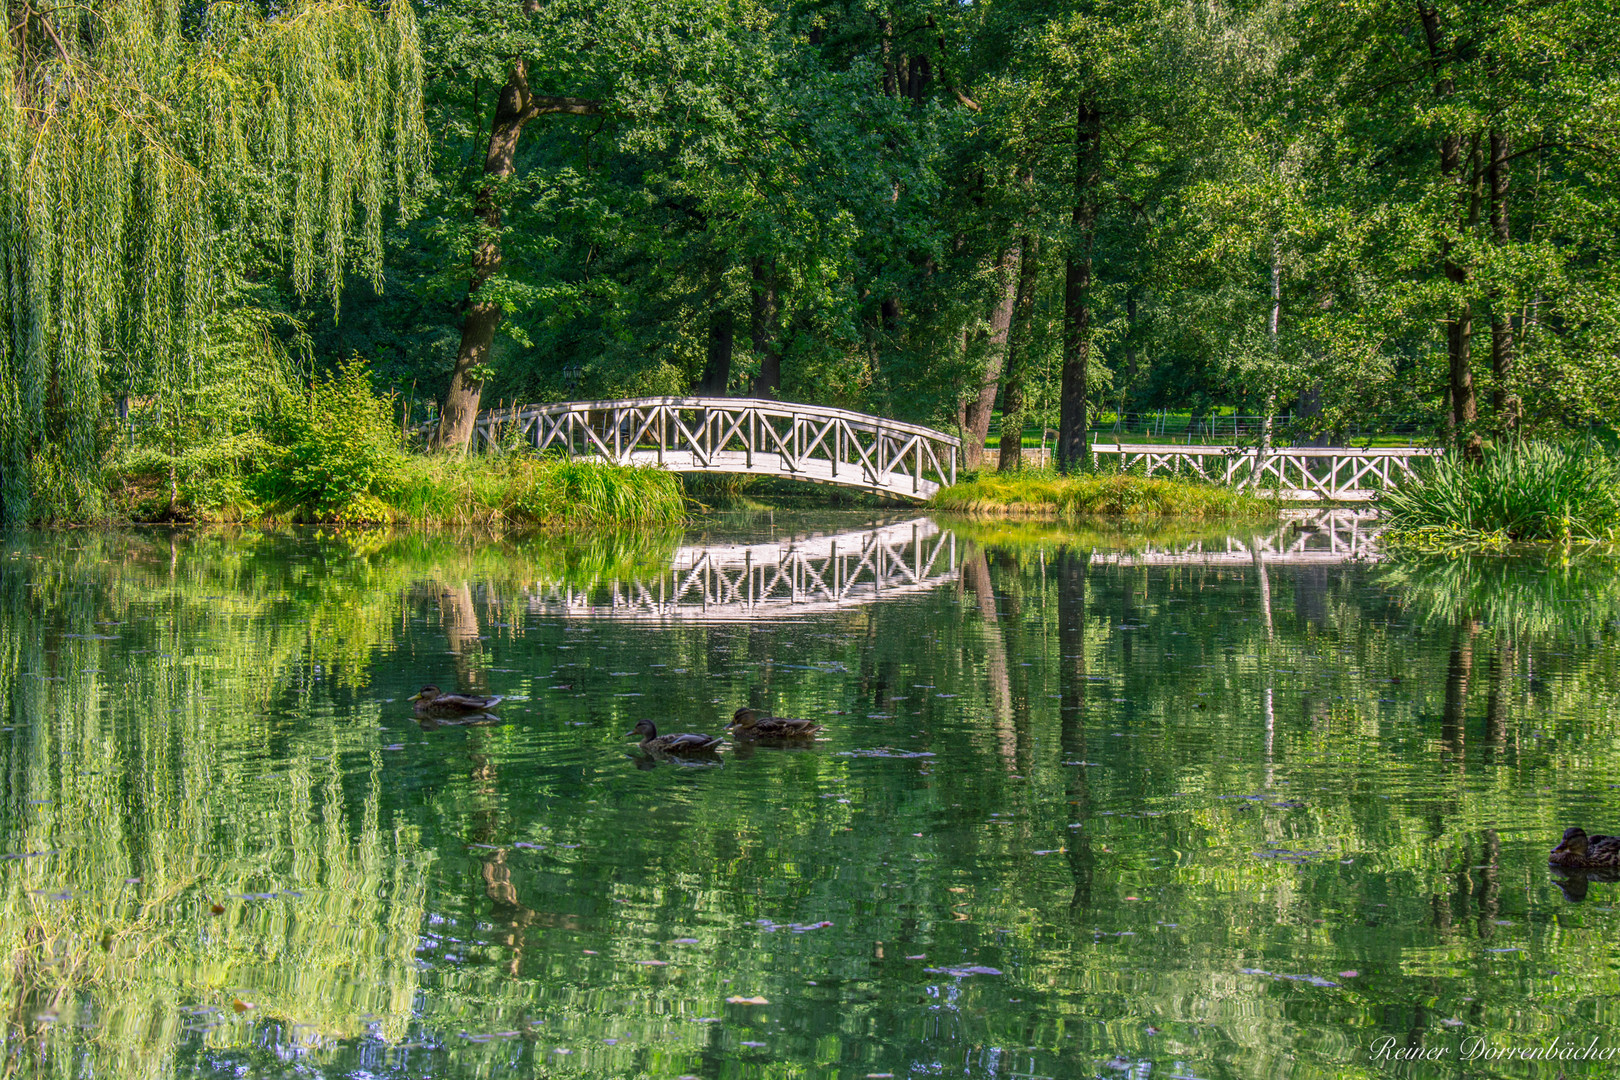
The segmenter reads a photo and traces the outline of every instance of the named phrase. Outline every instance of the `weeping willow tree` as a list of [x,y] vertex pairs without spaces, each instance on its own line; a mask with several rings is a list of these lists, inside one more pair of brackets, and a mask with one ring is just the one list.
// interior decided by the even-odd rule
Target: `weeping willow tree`
[[421,113],[422,60],[409,0],[395,0],[381,11],[356,0],[288,4],[266,12],[255,3],[186,4],[173,0],[119,0],[91,5],[7,0],[7,33],[0,41],[0,474],[0,522],[13,525],[46,517],[94,515],[101,496],[97,465],[116,402],[173,403],[205,376],[220,312],[234,311],[256,275],[279,274],[301,295],[325,288],[335,301],[346,274],[360,273],[381,285],[384,222],[392,204],[403,212],[426,168],[426,136]]

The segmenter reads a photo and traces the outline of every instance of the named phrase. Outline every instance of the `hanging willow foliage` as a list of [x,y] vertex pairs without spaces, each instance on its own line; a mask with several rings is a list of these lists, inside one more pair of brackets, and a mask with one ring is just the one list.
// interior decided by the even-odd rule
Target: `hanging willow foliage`
[[30,503],[44,474],[77,477],[77,514],[96,498],[97,441],[114,394],[162,400],[197,378],[211,319],[233,281],[225,245],[252,245],[264,260],[282,265],[299,293],[328,289],[334,302],[349,271],[381,281],[383,218],[392,200],[402,209],[426,171],[427,144],[421,109],[422,63],[410,0],[395,0],[379,12],[356,0],[285,4],[267,16],[256,3],[181,4],[175,0],[116,0],[90,5],[7,2],[8,33],[0,43],[0,511],[0,523],[30,521]]

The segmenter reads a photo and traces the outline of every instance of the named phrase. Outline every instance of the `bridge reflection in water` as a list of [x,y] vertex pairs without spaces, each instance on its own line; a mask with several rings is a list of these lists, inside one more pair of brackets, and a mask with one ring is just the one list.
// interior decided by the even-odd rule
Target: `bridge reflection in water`
[[1365,509],[1330,509],[1324,510],[1284,511],[1283,520],[1273,529],[1175,545],[1149,546],[1135,550],[1098,552],[1093,555],[1094,562],[1128,565],[1201,565],[1206,566],[1263,564],[1274,565],[1312,565],[1379,561],[1377,512]]
[[[530,587],[526,606],[532,614],[556,617],[666,622],[730,622],[825,613],[895,597],[923,593],[956,582],[972,546],[928,516],[839,533],[748,544],[687,545],[676,549],[668,571],[655,577],[609,580],[591,587],[545,582]],[[1320,564],[1378,560],[1372,512],[1364,510],[1295,511],[1277,526],[1259,531],[1239,530],[1171,544],[1148,543],[1128,550],[1097,550],[1090,555],[1094,563],[1133,565],[1281,565]]]
[[537,586],[527,599],[530,613],[563,617],[692,622],[721,622],[817,614],[904,595],[927,592],[956,580],[958,561],[956,536],[925,516],[907,521],[835,534],[751,544],[723,544],[681,547],[676,551],[669,571],[653,580],[611,581],[587,590],[562,584]]

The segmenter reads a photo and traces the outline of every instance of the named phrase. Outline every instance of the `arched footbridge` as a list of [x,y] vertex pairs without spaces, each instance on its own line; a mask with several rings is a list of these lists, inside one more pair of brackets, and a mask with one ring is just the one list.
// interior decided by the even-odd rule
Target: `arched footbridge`
[[639,399],[563,402],[485,411],[478,416],[470,448],[476,451],[518,444],[541,450],[559,450],[571,457],[597,457],[622,465],[657,465],[674,471],[770,475],[852,487],[922,501],[955,481],[960,439],[935,429],[841,409],[757,399],[694,397],[652,397]]

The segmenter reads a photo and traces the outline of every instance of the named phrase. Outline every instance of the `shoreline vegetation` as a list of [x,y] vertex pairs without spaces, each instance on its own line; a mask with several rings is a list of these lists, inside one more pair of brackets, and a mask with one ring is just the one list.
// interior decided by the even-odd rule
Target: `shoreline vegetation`
[[236,457],[200,462],[183,439],[167,446],[152,436],[114,456],[107,471],[112,498],[106,518],[136,522],[191,521],[203,523],[401,525],[424,527],[543,528],[675,525],[687,520],[686,498],[680,478],[667,471],[511,451],[484,455],[413,452],[402,445],[393,396],[377,394],[363,362],[352,361],[312,383],[303,401],[255,424],[247,451]]
[[1620,539],[1620,464],[1602,447],[1527,442],[1484,448],[1477,462],[1456,454],[1435,460],[1417,478],[1384,494],[1377,502],[1389,525],[1381,541],[1391,552],[1505,551],[1514,544],[1611,544]]
[[402,454],[361,487],[336,480],[329,487],[286,485],[292,489],[269,493],[265,502],[254,499],[252,489],[270,489],[287,480],[285,475],[269,474],[248,478],[244,498],[210,506],[182,505],[178,511],[133,484],[116,493],[122,514],[108,524],[180,522],[264,526],[298,524],[440,528],[531,529],[657,527],[685,524],[688,502],[678,475],[658,469],[552,458],[518,452],[487,457],[462,457],[446,454]]
[[1065,476],[1049,470],[1022,470],[1013,474],[987,473],[940,490],[927,505],[933,510],[973,516],[1024,518],[1139,517],[1179,517],[1229,519],[1275,519],[1281,504],[1276,500],[1210,484],[1128,474],[1088,474]]

